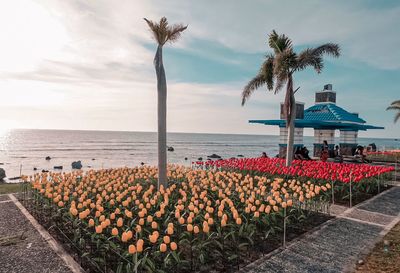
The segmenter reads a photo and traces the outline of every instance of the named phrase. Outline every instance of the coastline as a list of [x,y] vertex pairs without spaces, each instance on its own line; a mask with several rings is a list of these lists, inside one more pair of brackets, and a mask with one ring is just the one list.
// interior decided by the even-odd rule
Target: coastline
[[[140,165],[143,161],[146,165],[156,165],[157,159],[156,133],[152,132],[85,131],[60,130],[14,130],[5,135],[0,136],[0,168],[5,169],[8,178],[17,177],[21,174],[30,175],[43,170],[68,172],[72,170],[71,163],[75,161],[82,161],[83,170],[120,167],[132,167]],[[173,147],[175,151],[167,153],[168,163],[190,166],[191,162],[201,159],[206,160],[208,155],[216,154],[226,159],[240,155],[247,157],[258,157],[262,152],[266,152],[269,157],[274,157],[278,152],[279,136],[270,135],[215,134],[183,133],[168,133],[168,145]],[[358,138],[361,145],[366,145],[375,142],[379,150],[390,148],[400,148],[400,142],[389,139]],[[304,136],[304,145],[309,148],[312,155],[314,137]],[[55,170],[54,166],[63,166],[62,170]],[[340,142],[339,138],[335,138],[335,143]],[[48,155],[52,160],[45,160]]]

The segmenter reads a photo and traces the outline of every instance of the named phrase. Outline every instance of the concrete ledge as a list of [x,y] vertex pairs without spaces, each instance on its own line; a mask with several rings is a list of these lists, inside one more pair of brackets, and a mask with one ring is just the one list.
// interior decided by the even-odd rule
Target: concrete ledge
[[18,208],[25,217],[29,220],[33,227],[37,230],[44,240],[48,243],[51,248],[65,263],[68,268],[74,273],[83,273],[85,272],[81,267],[65,250],[36,220],[26,209],[17,199],[13,194],[7,194],[11,200]]

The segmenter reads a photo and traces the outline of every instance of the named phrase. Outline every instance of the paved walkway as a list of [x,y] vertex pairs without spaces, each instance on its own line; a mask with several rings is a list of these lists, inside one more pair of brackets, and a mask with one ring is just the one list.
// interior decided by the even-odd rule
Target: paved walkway
[[6,246],[0,246],[0,273],[71,273],[73,272],[63,259],[66,253],[56,245],[54,245],[54,241],[49,237],[44,236],[36,229],[34,225],[21,210],[18,206],[21,205],[13,196],[5,195],[0,195],[0,238],[18,235],[18,237],[23,234],[20,240]]
[[357,260],[370,251],[378,240],[382,238],[396,223],[400,221],[400,187],[394,187],[379,195],[350,209],[340,209],[337,205],[334,211],[338,214],[336,218],[327,222],[318,230],[289,245],[286,249],[272,253],[263,259],[256,262],[244,268],[243,272],[262,273],[278,273],[282,272],[291,273],[305,272],[314,273],[322,272],[327,273],[352,272]]

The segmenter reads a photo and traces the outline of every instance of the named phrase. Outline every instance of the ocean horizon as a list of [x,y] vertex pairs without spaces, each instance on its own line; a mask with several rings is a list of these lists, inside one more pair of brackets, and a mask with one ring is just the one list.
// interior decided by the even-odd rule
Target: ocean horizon
[[[83,166],[83,170],[120,167],[130,167],[139,166],[142,162],[148,165],[157,165],[157,132],[107,131],[75,130],[29,129],[14,129],[0,134],[0,168],[4,168],[8,178],[16,177],[22,174],[28,175],[44,170],[55,171],[54,166],[62,166],[64,171],[71,171],[71,162],[80,160]],[[210,154],[217,154],[224,158],[236,157],[240,155],[247,157],[258,157],[265,151],[270,157],[274,157],[278,152],[279,135],[273,135],[194,133],[170,132],[168,136],[167,145],[174,148],[174,152],[168,152],[168,162],[188,166],[200,158],[206,159]],[[400,148],[400,142],[394,139],[378,138],[358,138],[359,145],[367,145],[374,142],[380,150]],[[304,136],[304,144],[312,152],[314,136]],[[339,144],[339,138],[335,138],[335,144]],[[45,160],[48,155],[52,160]]]

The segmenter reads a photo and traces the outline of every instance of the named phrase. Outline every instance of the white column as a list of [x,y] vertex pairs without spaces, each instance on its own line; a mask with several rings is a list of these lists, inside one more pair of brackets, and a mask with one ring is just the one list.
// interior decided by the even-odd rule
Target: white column
[[328,143],[329,144],[334,144],[335,140],[334,141],[335,134],[335,130],[319,129],[315,129],[314,132],[314,143],[317,144],[322,144],[325,139]]
[[295,128],[294,135],[294,144],[303,144],[303,134],[304,128]]
[[[303,136],[304,128],[295,128],[294,135],[294,144],[303,144]],[[288,131],[286,127],[280,127],[280,139],[279,143],[282,144],[287,144],[287,141]]]
[[358,131],[347,131],[341,130],[340,133],[340,143],[347,144],[356,144],[357,142],[358,135]]
[[287,144],[288,129],[285,127],[280,127],[280,139],[279,144]]

